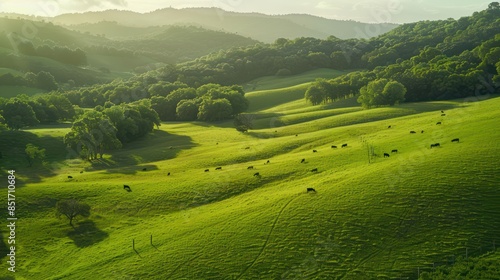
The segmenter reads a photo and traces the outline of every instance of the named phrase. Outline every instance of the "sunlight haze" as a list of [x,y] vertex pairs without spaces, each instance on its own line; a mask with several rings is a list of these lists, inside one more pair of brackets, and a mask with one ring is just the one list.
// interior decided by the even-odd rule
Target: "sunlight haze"
[[471,15],[475,11],[486,8],[490,1],[442,1],[418,0],[414,1],[402,0],[391,0],[377,1],[373,0],[357,1],[342,0],[338,1],[327,0],[317,1],[248,1],[238,0],[210,0],[182,1],[178,0],[166,1],[160,1],[150,0],[146,1],[134,0],[106,0],[102,1],[94,0],[77,1],[69,0],[40,0],[36,1],[28,0],[0,0],[0,12],[25,14],[49,17],[56,16],[60,14],[93,11],[100,11],[110,9],[130,10],[135,12],[144,13],[169,7],[179,9],[193,7],[217,7],[227,11],[244,12],[255,12],[267,14],[282,14],[305,13],[332,19],[349,20],[378,23],[383,22],[402,23],[413,22],[421,20],[434,20],[450,18],[458,18]]

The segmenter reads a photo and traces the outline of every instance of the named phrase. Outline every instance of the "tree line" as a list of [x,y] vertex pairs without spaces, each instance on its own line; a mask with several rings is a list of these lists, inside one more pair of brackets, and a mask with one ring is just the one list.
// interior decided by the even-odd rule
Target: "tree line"
[[[395,44],[391,51],[386,47],[378,48],[376,54],[384,56],[385,65],[379,65],[370,70],[353,72],[330,80],[319,80],[311,84],[305,94],[305,99],[314,104],[331,102],[343,97],[359,95],[358,102],[367,107],[389,105],[406,100],[411,102],[460,98],[477,95],[498,92],[500,85],[500,28],[497,20],[500,16],[500,9],[495,5],[490,4],[490,8],[484,11],[476,13],[471,17],[462,18],[456,21],[452,19],[446,21],[422,22],[403,26],[377,38],[375,42],[384,41],[386,46],[390,44],[389,38],[399,36],[400,44]],[[404,53],[401,44],[408,45],[413,39],[403,40],[403,36],[422,38],[418,43],[436,40],[436,30],[442,30],[444,34],[451,33],[452,35],[438,37],[440,41],[435,41],[433,45],[428,45],[421,47],[412,45],[418,49]],[[363,56],[373,66],[381,63],[373,63],[377,60],[374,51]],[[386,56],[390,53],[396,54],[398,58],[394,60]],[[417,53],[405,59],[400,58],[410,55],[415,52]],[[419,31],[412,33],[409,28]],[[403,31],[409,32],[406,36]],[[457,30],[458,26],[463,29]],[[387,40],[383,41],[384,35]]]

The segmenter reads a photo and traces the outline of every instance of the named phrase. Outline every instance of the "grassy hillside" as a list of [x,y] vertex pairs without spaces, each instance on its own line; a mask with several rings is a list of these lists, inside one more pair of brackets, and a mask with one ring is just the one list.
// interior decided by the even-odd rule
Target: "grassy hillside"
[[297,105],[302,108],[305,104],[304,94],[311,82],[318,78],[333,78],[348,73],[344,71],[329,69],[316,69],[318,70],[309,71],[301,74],[283,77],[275,76],[269,76],[256,79],[246,84],[244,88],[248,92],[246,96],[250,103],[249,111],[253,112],[271,108],[280,105],[280,110],[290,102],[299,101],[304,101]]
[[[93,165],[70,158],[71,152],[64,149],[61,139],[68,127],[47,127],[1,138],[0,151],[4,151],[3,169],[15,167],[20,180],[16,193],[19,198],[17,214],[23,226],[17,229],[19,262],[15,279],[94,279],[96,274],[103,279],[383,279],[402,277],[416,278],[418,269],[463,253],[464,249],[489,244],[500,235],[498,169],[494,163],[500,159],[499,132],[497,128],[499,97],[477,102],[452,101],[409,104],[397,107],[362,110],[347,106],[343,109],[309,107],[279,112],[291,121],[288,126],[265,125],[246,134],[238,133],[229,122],[211,125],[200,123],[169,123],[143,141],[129,145]],[[67,220],[54,218],[54,203],[65,198],[75,198],[92,205],[92,216],[87,220],[80,220],[72,230]],[[27,168],[22,159],[22,149],[27,141],[47,146],[49,158],[45,167]],[[366,144],[373,146],[375,155],[368,164]],[[442,147],[430,149],[429,144],[440,142]],[[306,193],[307,186],[315,188],[318,193]],[[348,142],[348,148],[329,148]],[[123,191],[123,184],[130,185],[132,192]],[[393,149],[399,149],[388,158],[383,158]],[[459,137],[461,143],[452,143],[451,139]],[[134,238],[136,252],[131,248]]]

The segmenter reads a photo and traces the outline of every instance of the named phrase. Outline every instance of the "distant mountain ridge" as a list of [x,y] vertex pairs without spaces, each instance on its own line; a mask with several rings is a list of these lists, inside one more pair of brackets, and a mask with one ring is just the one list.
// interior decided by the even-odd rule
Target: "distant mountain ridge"
[[328,19],[316,16],[301,14],[279,15],[268,15],[257,13],[241,13],[225,11],[218,8],[188,8],[182,9],[166,8],[143,14],[130,11],[109,10],[100,12],[89,12],[74,14],[65,14],[46,19],[57,24],[68,25],[75,25],[97,23],[103,21],[114,21],[121,25],[133,27],[145,27],[167,25],[192,25],[214,30],[230,32],[264,42],[270,43],[279,38],[293,39],[299,37],[312,37],[322,39],[332,36],[342,39],[357,38],[370,38],[387,32],[398,26],[397,24],[387,23],[374,24]]

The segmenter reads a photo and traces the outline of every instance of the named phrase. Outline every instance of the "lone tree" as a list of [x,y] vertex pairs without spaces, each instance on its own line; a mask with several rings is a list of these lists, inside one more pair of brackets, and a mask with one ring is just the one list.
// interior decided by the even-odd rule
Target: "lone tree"
[[29,142],[26,146],[25,150],[26,158],[29,164],[29,167],[33,167],[32,166],[35,160],[38,160],[43,161],[45,157],[45,149],[41,149],[38,147],[30,143]]
[[79,202],[77,200],[73,199],[67,199],[69,200],[64,200],[57,202],[56,207],[56,214],[58,218],[62,215],[66,216],[69,220],[69,224],[73,227],[72,221],[78,216],[87,217],[91,216],[90,215],[90,207],[88,204]]
[[251,114],[237,114],[234,119],[234,123],[236,130],[240,131],[241,132],[246,132],[250,129],[253,129],[253,123],[255,119],[255,115]]

